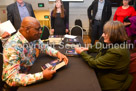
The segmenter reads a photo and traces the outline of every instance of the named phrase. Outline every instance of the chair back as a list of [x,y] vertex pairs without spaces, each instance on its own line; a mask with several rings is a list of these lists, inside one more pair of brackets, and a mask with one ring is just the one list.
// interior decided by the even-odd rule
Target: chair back
[[75,26],[71,29],[71,35],[81,36],[83,40],[83,29],[79,26],[77,25]]
[[83,30],[85,33],[86,31],[82,26],[82,21],[80,19],[76,19],[75,21],[75,25],[76,25],[80,26]]
[[45,26],[43,26],[42,31],[42,35],[41,33],[40,39],[43,40],[48,39],[50,35],[49,30],[49,28]]

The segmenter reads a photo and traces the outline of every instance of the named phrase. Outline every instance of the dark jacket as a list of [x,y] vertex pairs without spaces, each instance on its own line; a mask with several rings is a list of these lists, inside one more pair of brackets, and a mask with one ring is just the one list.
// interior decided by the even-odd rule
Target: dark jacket
[[132,81],[132,77],[128,72],[130,60],[130,54],[128,49],[122,47],[118,48],[117,47],[113,48],[106,49],[108,50],[102,49],[102,47],[103,45],[99,43],[98,45],[97,43],[97,47],[95,46],[94,46],[88,50],[91,52],[99,52],[97,56],[96,57],[95,59],[93,56],[86,54],[88,53],[82,52],[81,55],[86,62],[88,62],[89,66],[93,68],[94,69],[95,69],[98,79],[102,89],[103,90],[112,91],[110,90],[124,91],[129,87]]
[[[101,21],[103,25],[109,20],[112,14],[112,11],[111,4],[109,0],[105,0],[104,9],[103,7],[102,16],[101,20],[102,19]],[[89,20],[92,20],[92,24],[94,20],[97,12],[98,6],[98,1],[100,0],[94,0],[90,6],[89,5],[88,12],[87,11]],[[94,12],[91,12],[92,11]]]
[[[17,5],[16,1],[15,3],[13,3],[7,6],[7,19],[11,21],[11,22],[17,31],[20,27],[21,23],[21,19]],[[35,17],[32,6],[31,5],[31,4],[25,2],[26,6],[26,8],[27,8],[30,15],[30,16]]]

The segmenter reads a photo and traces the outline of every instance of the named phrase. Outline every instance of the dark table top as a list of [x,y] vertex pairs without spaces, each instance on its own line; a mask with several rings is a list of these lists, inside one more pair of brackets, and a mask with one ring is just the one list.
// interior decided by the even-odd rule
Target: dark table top
[[[93,69],[91,69],[85,61],[79,56],[74,56],[76,57],[68,57],[69,61],[69,64],[66,66],[58,70],[57,71],[53,78],[49,81],[42,81],[25,87],[21,87],[17,90],[20,91],[52,91],[101,91],[100,85],[99,84],[95,73]],[[30,71],[30,73],[34,73],[42,71],[40,66],[46,63],[55,59],[54,57],[51,57],[44,54],[43,54],[41,55],[40,55],[32,67]],[[63,49],[59,50],[63,53],[64,53],[64,51]],[[81,43],[83,44],[82,40]],[[79,38],[80,40],[82,39],[80,38]]]

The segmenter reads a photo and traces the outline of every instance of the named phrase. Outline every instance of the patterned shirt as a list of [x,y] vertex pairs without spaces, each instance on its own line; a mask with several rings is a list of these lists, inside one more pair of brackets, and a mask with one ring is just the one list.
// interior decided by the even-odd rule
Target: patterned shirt
[[13,86],[26,86],[26,85],[34,83],[39,80],[43,79],[43,74],[44,73],[40,72],[33,74],[27,74],[27,73],[32,65],[33,65],[36,59],[36,48],[39,48],[43,54],[44,53],[45,53],[51,56],[56,56],[56,54],[58,51],[52,48],[47,45],[43,44],[43,43],[40,39],[29,43],[19,31],[15,34],[15,35],[9,38],[9,39],[4,46],[3,57],[4,57],[3,64],[3,73],[2,77],[3,81],[5,81],[8,85]]

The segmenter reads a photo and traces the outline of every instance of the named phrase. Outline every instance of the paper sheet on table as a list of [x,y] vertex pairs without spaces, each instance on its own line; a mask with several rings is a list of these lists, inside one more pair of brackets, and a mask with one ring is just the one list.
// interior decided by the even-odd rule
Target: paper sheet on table
[[7,21],[0,24],[0,36],[5,32],[7,32],[11,34],[12,33],[16,32],[16,30],[10,21],[10,20]]
[[65,35],[64,38],[73,38],[73,39],[77,37],[78,36],[69,35]]

